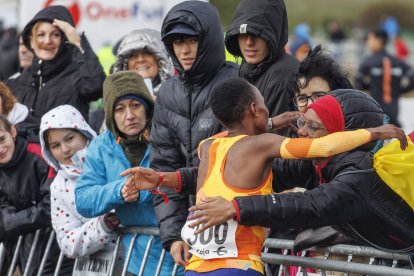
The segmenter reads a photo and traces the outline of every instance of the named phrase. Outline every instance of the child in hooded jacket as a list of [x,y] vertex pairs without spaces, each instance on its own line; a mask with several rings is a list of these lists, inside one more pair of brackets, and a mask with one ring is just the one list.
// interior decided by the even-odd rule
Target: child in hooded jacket
[[49,165],[54,168],[57,174],[50,188],[51,192],[51,211],[52,225],[57,235],[58,244],[65,255],[69,257],[76,257],[89,255],[103,249],[112,250],[115,245],[110,242],[116,239],[114,231],[119,222],[114,213],[110,213],[93,218],[86,218],[80,215],[76,210],[74,190],[77,182],[82,173],[87,147],[90,141],[96,137],[96,133],[90,127],[77,109],[69,105],[61,105],[49,111],[41,118],[40,133],[40,139],[42,150],[42,155]]

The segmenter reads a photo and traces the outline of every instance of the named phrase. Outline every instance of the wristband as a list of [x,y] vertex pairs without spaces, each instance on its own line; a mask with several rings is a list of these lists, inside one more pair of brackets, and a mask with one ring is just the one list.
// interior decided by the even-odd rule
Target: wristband
[[174,191],[177,193],[181,192],[182,186],[182,176],[180,170],[177,170],[176,172],[177,180],[178,184],[177,187],[174,188]]
[[236,212],[236,216],[234,218],[238,223],[240,220],[240,210],[237,202],[234,198],[232,201],[232,203],[234,207]]
[[163,177],[164,177],[162,173],[158,172],[157,173],[159,176],[160,177],[156,187],[155,189],[149,190],[151,194],[156,195],[160,195],[163,199],[164,203],[166,204],[170,201],[165,193],[166,192],[161,191],[160,187],[162,186],[163,182]]
[[152,194],[155,195],[159,195],[163,198],[164,204],[166,204],[170,201],[169,200],[166,194],[158,187],[156,188],[148,191]]
[[162,186],[163,182],[163,178],[164,178],[163,174],[161,172],[157,172],[157,173],[159,176],[160,177],[156,187],[158,187],[158,188]]

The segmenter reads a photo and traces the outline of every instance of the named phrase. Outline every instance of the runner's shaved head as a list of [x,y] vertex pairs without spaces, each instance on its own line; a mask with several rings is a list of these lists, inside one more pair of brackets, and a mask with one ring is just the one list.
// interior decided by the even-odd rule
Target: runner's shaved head
[[236,123],[242,121],[246,108],[255,100],[254,87],[244,79],[237,77],[227,79],[221,82],[213,89],[210,100],[210,104],[213,112],[217,119],[228,128],[232,126]]

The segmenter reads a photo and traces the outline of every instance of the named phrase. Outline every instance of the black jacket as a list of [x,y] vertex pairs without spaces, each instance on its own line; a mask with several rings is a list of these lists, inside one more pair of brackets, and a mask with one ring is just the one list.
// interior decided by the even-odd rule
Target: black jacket
[[[0,240],[5,246],[7,255],[6,263],[10,264],[14,250],[13,248],[19,235],[23,235],[22,247],[19,253],[18,260],[18,264],[25,266],[34,238],[34,233],[37,229],[41,229],[37,251],[40,254],[35,254],[35,258],[30,271],[29,275],[35,274],[40,264],[41,257],[46,245],[51,230],[50,207],[50,185],[53,180],[54,174],[41,156],[41,150],[39,145],[28,143],[22,136],[17,136],[15,150],[12,159],[6,164],[0,165]],[[56,241],[52,247],[46,267],[45,274],[52,273],[59,254],[59,249]],[[65,262],[64,269],[69,275],[69,272],[65,269],[70,269],[70,263]]]
[[285,52],[284,48],[288,40],[288,25],[286,9],[282,0],[260,0],[256,1],[246,0],[241,0],[226,34],[225,43],[228,50],[231,54],[243,57],[238,44],[238,35],[244,33],[252,34],[260,37],[266,41],[269,48],[269,55],[259,64],[253,65],[248,63],[243,59],[240,69],[240,76],[246,79],[252,84],[257,87],[263,96],[271,117],[275,116],[284,112],[294,110],[293,100],[294,94],[291,83],[293,75],[296,73],[300,63],[293,57]]
[[[240,223],[246,225],[258,225],[275,229],[300,228],[314,228],[324,226],[333,225],[344,232],[349,236],[362,243],[380,248],[393,249],[401,249],[410,246],[414,246],[414,213],[408,205],[382,181],[373,169],[371,152],[357,150],[352,152],[341,154],[332,158],[326,167],[321,171],[326,182],[314,188],[303,193],[274,194],[266,196],[248,197],[240,197],[236,198],[239,205],[241,217]],[[284,166],[274,166],[274,173],[281,176],[285,171],[279,171],[282,167],[291,166],[289,173],[294,173],[289,182],[286,174],[284,178],[286,183],[309,187],[306,183],[306,179],[296,177],[312,170],[312,163],[303,161],[284,161]],[[318,179],[314,174],[309,178]]]
[[[399,110],[398,99],[402,93],[410,91],[414,86],[414,73],[408,64],[384,51],[380,51],[375,53],[369,57],[360,65],[356,81],[356,87],[359,89],[364,89],[369,91],[371,96],[380,104],[384,112],[389,115],[391,120],[390,122],[394,124],[399,125],[397,118]],[[384,68],[383,62],[384,58],[388,58],[391,63],[391,91],[392,103],[385,103],[383,98]],[[402,82],[402,78],[408,78],[409,82]]]
[[[382,249],[402,249],[411,246],[414,252],[414,212],[405,202],[382,181],[373,168],[373,159],[370,151],[373,147],[374,143],[368,143],[355,150],[332,157],[327,164],[321,171],[321,180],[310,160],[287,160],[275,159],[273,166],[273,171],[278,184],[274,187],[274,191],[282,191],[295,186],[306,187],[308,191],[301,193],[274,194],[266,196],[244,197],[236,197],[240,209],[241,219],[240,223],[247,225],[258,225],[275,229],[302,228],[313,228],[332,225],[358,241]],[[378,104],[369,96],[361,92],[350,90],[337,90],[330,93],[340,102],[345,121],[345,129],[351,129],[375,127],[383,124],[383,114]]]
[[[174,171],[179,168],[184,167],[198,166],[197,149],[199,142],[221,131],[221,126],[214,117],[209,104],[209,98],[212,90],[217,83],[227,78],[237,76],[238,69],[235,64],[225,62],[225,56],[223,38],[218,12],[213,6],[207,3],[195,1],[188,1],[177,5],[169,11],[164,20],[161,32],[163,36],[168,31],[172,24],[179,22],[191,25],[199,35],[199,42],[196,60],[190,70],[184,72],[174,53],[171,43],[167,42],[165,44],[175,66],[181,73],[163,83],[159,91],[155,105],[154,115],[150,138],[151,148],[150,154],[151,162],[151,167],[157,171]],[[173,241],[181,240],[180,234],[187,217],[187,210],[189,206],[188,196],[176,193],[171,190],[165,189],[171,202],[164,204],[160,195],[154,198],[155,211],[159,222],[161,239],[164,247],[168,249]],[[194,172],[190,169],[188,173]]]
[[[29,129],[33,129],[37,135],[41,117],[47,112],[55,107],[64,104],[68,104],[73,106],[79,110],[85,118],[88,118],[89,106],[89,102],[96,100],[102,96],[102,87],[105,76],[103,69],[87,40],[83,33],[81,36],[81,46],[84,52],[83,53],[76,47],[70,44],[63,37],[62,46],[54,59],[49,61],[40,60],[35,57],[30,68],[24,70],[20,76],[15,79],[8,80],[7,83],[18,100],[20,102],[28,107],[30,112],[25,127]],[[69,13],[65,8],[57,6],[53,6],[38,13],[26,26],[23,32],[23,42],[28,43],[31,28],[36,21],[41,20],[53,21],[54,17],[74,25]]]

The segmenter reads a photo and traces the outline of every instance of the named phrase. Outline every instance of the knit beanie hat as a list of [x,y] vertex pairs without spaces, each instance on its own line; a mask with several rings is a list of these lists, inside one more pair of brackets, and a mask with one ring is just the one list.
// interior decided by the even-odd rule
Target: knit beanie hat
[[128,95],[132,95],[145,100],[148,106],[147,115],[147,126],[149,126],[152,120],[154,107],[154,101],[142,77],[138,73],[131,71],[120,71],[108,76],[105,80],[103,86],[103,96],[104,110],[106,115],[104,120],[109,131],[111,131],[116,138],[122,136],[117,127],[114,118],[114,107],[119,98]]

